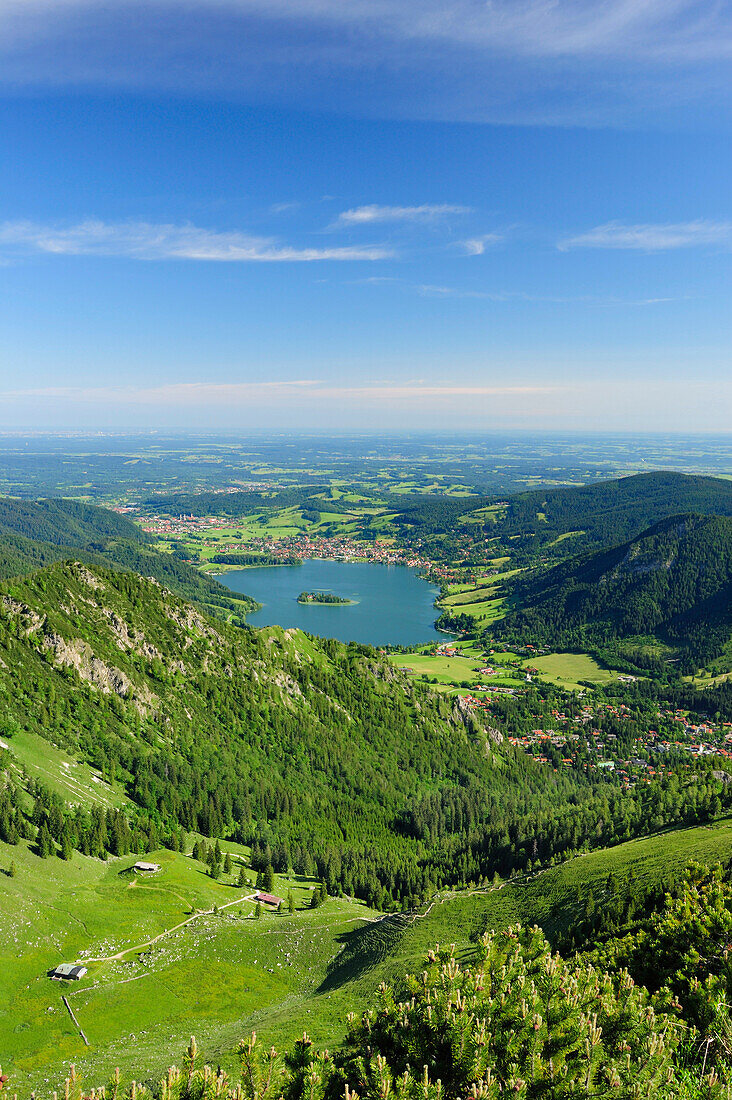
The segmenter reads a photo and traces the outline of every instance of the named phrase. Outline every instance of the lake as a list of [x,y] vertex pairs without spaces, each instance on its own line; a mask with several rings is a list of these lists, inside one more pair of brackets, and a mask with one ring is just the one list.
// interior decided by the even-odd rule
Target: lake
[[[439,590],[419,576],[416,570],[403,566],[310,559],[297,566],[255,567],[222,574],[218,579],[232,590],[250,595],[263,605],[262,609],[247,616],[247,622],[254,626],[279,625],[286,628],[295,627],[320,636],[375,645],[393,644],[408,645],[444,639],[448,636],[434,630],[433,622],[439,613],[433,604]],[[298,604],[297,597],[304,591],[323,591],[355,601],[347,605]]]

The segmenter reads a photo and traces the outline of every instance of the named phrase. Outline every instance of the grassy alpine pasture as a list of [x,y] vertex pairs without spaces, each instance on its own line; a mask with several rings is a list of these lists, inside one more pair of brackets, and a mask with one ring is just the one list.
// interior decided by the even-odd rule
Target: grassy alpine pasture
[[[396,654],[391,657],[393,663],[419,677],[436,678],[437,686],[446,685],[460,687],[468,680],[472,686],[514,686],[525,683],[525,670],[538,670],[534,677],[570,690],[580,690],[585,682],[601,685],[615,681],[620,673],[601,665],[587,653],[554,653],[525,659],[510,651],[485,654],[471,640],[457,639],[453,646],[460,652],[458,656],[443,656],[428,652],[417,654]],[[498,675],[480,677],[479,669],[487,666],[497,669]]]
[[450,614],[466,614],[472,616],[481,628],[503,617],[506,605],[505,597],[501,593],[502,585],[520,570],[508,570],[502,573],[468,584],[462,583],[449,586],[446,594],[441,596],[439,603],[440,608]]
[[[70,863],[57,858],[41,860],[24,845],[0,845],[0,893],[0,1022],[4,1071],[12,1073],[13,1087],[51,1091],[48,1073],[74,1062],[101,1084],[118,1065],[123,1070],[142,1063],[158,1074],[177,1055],[193,1029],[206,1045],[229,1048],[221,1033],[242,1035],[241,1019],[310,993],[324,980],[329,962],[339,949],[338,937],[376,915],[359,902],[332,898],[316,910],[309,909],[313,882],[276,877],[275,892],[284,899],[292,888],[296,913],[265,911],[255,919],[254,886],[237,887],[239,860],[248,855],[242,847],[227,842],[221,847],[232,854],[233,873],[217,881],[208,876],[202,863],[165,849],[145,857],[161,865],[159,873],[133,873],[134,856],[100,861],[75,854]],[[79,982],[53,982],[46,971],[63,961],[84,963],[90,972]],[[65,993],[90,1044],[87,1048],[60,998]],[[13,861],[15,876],[6,874]]]
[[[570,928],[580,916],[590,889],[598,906],[607,895],[607,879],[612,872],[620,881],[631,871],[638,883],[652,885],[663,879],[670,871],[682,871],[692,860],[710,865],[732,859],[732,818],[725,818],[711,825],[674,830],[582,855],[529,877],[506,881],[484,889],[457,892],[443,891],[420,918],[406,918],[399,927],[392,921],[392,947],[371,974],[371,982],[397,978],[400,973],[418,971],[425,953],[437,943],[455,943],[460,957],[466,960],[474,951],[474,937],[485,931],[504,928],[517,923],[540,926],[550,940]],[[366,940],[372,933],[367,929],[352,934],[353,938]]]
[[[79,803],[113,808],[124,804],[128,801],[121,792],[103,778],[100,772],[82,761],[76,759],[54,744],[28,730],[17,728],[12,735],[12,755],[15,759],[11,765],[19,777],[22,773],[40,782],[59,795],[68,803]],[[0,749],[9,748],[9,744],[0,737]]]
[[428,654],[413,654],[405,655],[397,654],[392,657],[392,661],[396,666],[418,674],[426,674],[437,679],[442,682],[456,684],[465,679],[472,680],[480,665],[475,659],[461,656],[457,657],[436,656]]
[[[0,867],[16,862],[16,877],[2,879],[3,905],[0,915],[0,1032],[3,1037],[3,1066],[17,1092],[45,1097],[61,1084],[57,1074],[74,1061],[90,1087],[105,1082],[118,1065],[124,1076],[143,1065],[154,1079],[180,1054],[193,1031],[208,1061],[233,1069],[238,1041],[253,1029],[267,1042],[284,1048],[306,1029],[317,1045],[333,1047],[343,1036],[347,1012],[364,1010],[379,983],[419,969],[426,951],[436,943],[456,943],[459,958],[469,959],[478,933],[518,922],[542,926],[550,938],[573,925],[590,890],[601,905],[610,872],[650,883],[693,860],[709,863],[732,858],[732,818],[710,826],[677,830],[581,856],[530,877],[463,892],[443,891],[423,912],[380,916],[354,900],[330,899],[318,910],[307,909],[312,883],[278,878],[275,889],[282,896],[292,887],[298,908],[294,914],[268,912],[254,919],[250,887],[238,888],[229,881],[214,881],[190,858],[164,850],[149,856],[162,870],[149,876],[130,875],[132,856],[103,862],[75,855],[70,864],[56,858],[41,862],[23,846],[0,846]],[[79,983],[54,983],[45,971],[60,960],[86,959],[90,973]],[[65,993],[91,1045],[86,1048],[60,998]],[[233,845],[224,845],[237,857],[246,853]]]
[[589,654],[569,653],[555,653],[529,659],[524,665],[539,670],[539,678],[571,690],[581,689],[582,682],[590,682],[600,685],[610,683],[617,679],[618,672],[603,667]]
[[476,524],[487,525],[495,524],[505,516],[506,506],[502,503],[496,504],[477,509],[465,516],[460,517],[458,522],[462,525],[474,525]]
[[497,588],[494,584],[479,584],[477,585],[459,585],[460,590],[453,592],[441,599],[441,604],[454,610],[465,610],[468,606],[472,607],[495,601]]

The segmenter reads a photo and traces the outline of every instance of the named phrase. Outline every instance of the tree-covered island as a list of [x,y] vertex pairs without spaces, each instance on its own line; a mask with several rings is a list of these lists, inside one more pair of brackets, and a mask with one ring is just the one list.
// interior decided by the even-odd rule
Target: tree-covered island
[[305,591],[298,596],[297,601],[300,604],[305,604],[350,605],[355,601],[327,592],[313,591],[309,592]]

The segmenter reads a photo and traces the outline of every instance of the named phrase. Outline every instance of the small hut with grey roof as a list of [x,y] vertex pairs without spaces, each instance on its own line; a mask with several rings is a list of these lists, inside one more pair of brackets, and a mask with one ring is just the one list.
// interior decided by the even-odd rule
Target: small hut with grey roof
[[87,973],[87,968],[82,965],[70,963],[62,963],[49,972],[49,976],[55,980],[65,979],[68,980],[78,980],[84,977]]

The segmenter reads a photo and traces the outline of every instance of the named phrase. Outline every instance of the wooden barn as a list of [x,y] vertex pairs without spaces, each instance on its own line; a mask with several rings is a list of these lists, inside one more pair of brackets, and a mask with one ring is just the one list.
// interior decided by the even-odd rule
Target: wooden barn
[[255,895],[255,900],[264,904],[275,906],[277,906],[283,903],[284,899],[280,898],[276,896],[258,891]]

